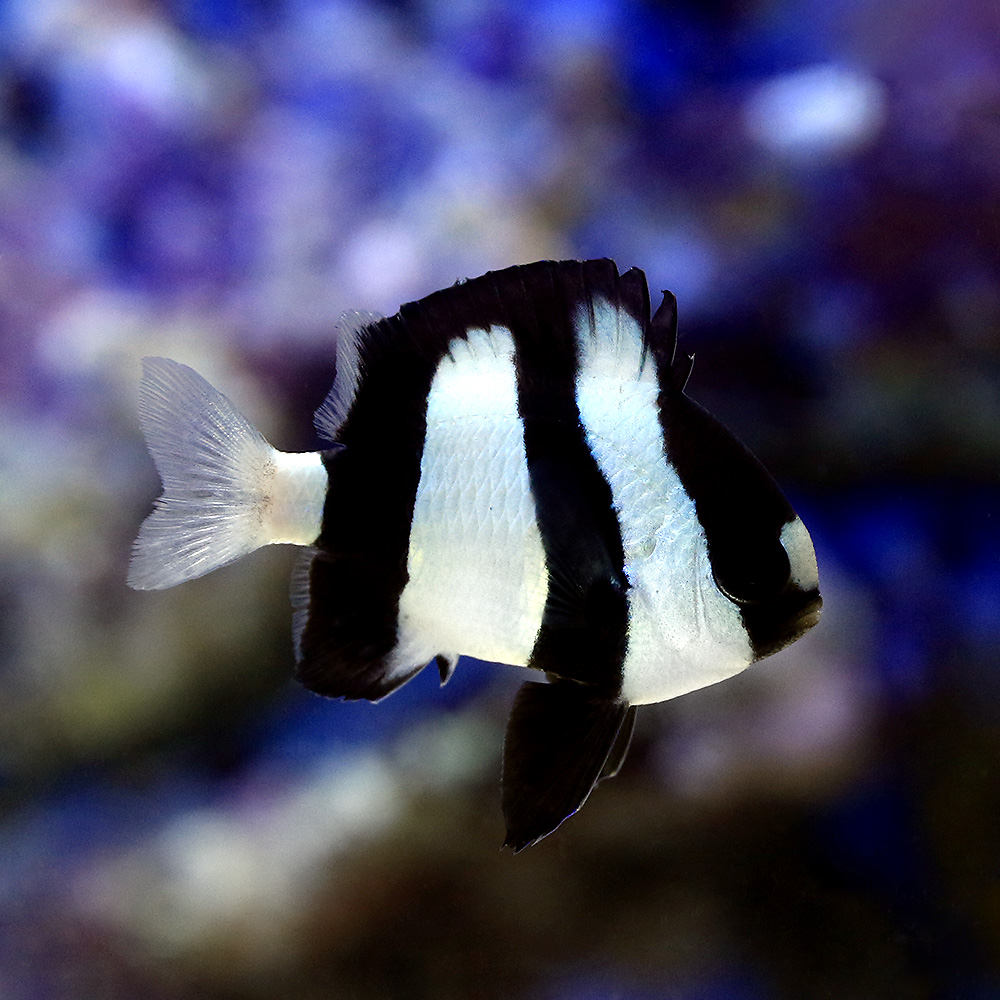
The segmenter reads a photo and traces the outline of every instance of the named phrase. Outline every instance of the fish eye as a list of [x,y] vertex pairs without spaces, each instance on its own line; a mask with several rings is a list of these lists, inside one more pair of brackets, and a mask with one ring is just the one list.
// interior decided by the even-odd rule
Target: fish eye
[[740,545],[726,550],[730,555],[724,560],[713,561],[713,574],[717,588],[729,599],[740,606],[757,604],[776,598],[784,591],[792,577],[791,563],[787,549],[777,537],[759,539],[755,542],[744,539]]

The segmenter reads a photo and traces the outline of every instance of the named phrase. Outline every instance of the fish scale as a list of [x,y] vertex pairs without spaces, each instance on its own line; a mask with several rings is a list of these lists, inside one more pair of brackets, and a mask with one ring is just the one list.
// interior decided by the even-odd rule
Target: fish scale
[[[460,649],[481,659],[526,664],[544,605],[544,562],[530,493],[524,448],[517,419],[512,352],[486,350],[478,337],[471,342],[480,349],[453,349],[431,391],[428,407],[428,429],[411,533],[409,556],[410,580],[400,600],[406,628],[421,631],[434,651]],[[470,399],[477,411],[469,412]],[[460,403],[461,413],[451,412]]]

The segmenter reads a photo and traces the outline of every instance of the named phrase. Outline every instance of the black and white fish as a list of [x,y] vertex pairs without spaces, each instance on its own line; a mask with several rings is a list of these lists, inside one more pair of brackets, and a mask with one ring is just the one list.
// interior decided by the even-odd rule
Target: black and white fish
[[676,302],[668,292],[652,318],[645,274],[599,260],[532,263],[485,274],[405,305],[391,318],[359,317],[341,328],[335,384],[315,417],[329,450],[300,454],[278,452],[206,381],[181,363],[146,358],[140,394],[140,420],[165,490],[136,539],[128,583],[139,589],[166,588],[206,573],[268,543],[305,545],[292,582],[296,675],[307,688],[334,698],[379,700],[435,661],[444,684],[461,654],[539,670],[548,680],[524,682],[513,703],[503,751],[502,801],[508,845],[518,850],[546,836],[582,805],[599,779],[616,773],[626,754],[638,705],[663,701],[727,678],[795,640],[818,621],[821,606],[816,559],[808,532],[768,473],[724,427],[684,393],[692,359],[676,355]]

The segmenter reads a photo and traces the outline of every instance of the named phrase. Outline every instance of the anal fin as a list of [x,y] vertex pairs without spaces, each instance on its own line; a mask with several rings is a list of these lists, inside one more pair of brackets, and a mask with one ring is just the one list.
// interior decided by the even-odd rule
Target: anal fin
[[598,780],[602,782],[617,775],[623,764],[631,743],[635,722],[637,707],[633,705],[629,707],[610,752],[605,762]]
[[[502,802],[507,832],[504,846],[519,851],[545,837],[580,808],[599,779],[613,750],[618,750],[618,737],[631,710],[626,703],[609,697],[592,686],[561,680],[551,683],[525,682],[517,693],[507,727],[503,761]],[[627,738],[618,756],[617,767],[627,748]]]
[[293,637],[296,659],[295,676],[306,688],[325,697],[377,701],[387,696],[419,673],[430,659],[429,655],[421,662],[408,662],[397,655],[397,620],[395,609],[376,600],[364,600],[374,590],[365,579],[363,566],[345,559],[339,560],[316,548],[309,548],[300,557],[292,574]]

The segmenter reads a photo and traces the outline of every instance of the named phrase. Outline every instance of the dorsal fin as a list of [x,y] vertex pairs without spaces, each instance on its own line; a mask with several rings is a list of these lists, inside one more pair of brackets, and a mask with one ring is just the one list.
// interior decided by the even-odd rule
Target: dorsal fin
[[634,268],[617,278],[601,274],[603,281],[588,283],[587,289],[575,311],[575,323],[581,367],[585,367],[589,376],[605,375],[624,381],[654,378],[653,366],[648,364],[649,344],[649,303],[647,286],[643,273]]
[[335,380],[324,401],[314,414],[314,424],[321,437],[332,442],[336,441],[337,433],[353,403],[362,377],[361,363],[362,341],[383,317],[373,312],[352,311],[345,314],[337,324],[337,347]]
[[669,373],[670,380],[678,392],[684,391],[693,367],[694,356],[677,352],[677,306],[676,297],[669,290],[662,290],[663,300],[651,318],[649,334],[650,345],[656,357],[659,370],[665,374]]
[[675,385],[680,392],[684,392],[692,372],[695,358],[694,354],[684,354],[676,358],[671,368],[672,377]]
[[[635,375],[649,374],[645,366],[648,343],[655,343],[657,330],[650,327],[648,289],[644,273],[635,267],[620,275],[614,262],[608,259],[588,261],[543,261],[511,267],[462,281],[402,307],[397,315],[387,320],[372,312],[349,312],[337,324],[337,370],[334,384],[315,416],[315,426],[323,438],[334,442],[351,410],[373,356],[384,353],[421,354],[438,352],[442,346],[471,328],[485,329],[524,320],[519,336],[547,341],[556,333],[545,324],[544,306],[538,296],[543,288],[551,288],[551,298],[578,302],[578,308],[589,312],[588,322],[576,325],[581,333],[591,332],[600,347],[611,347],[609,355],[637,369]],[[518,302],[530,302],[531,309],[520,309]],[[635,330],[642,342],[635,341]]]

